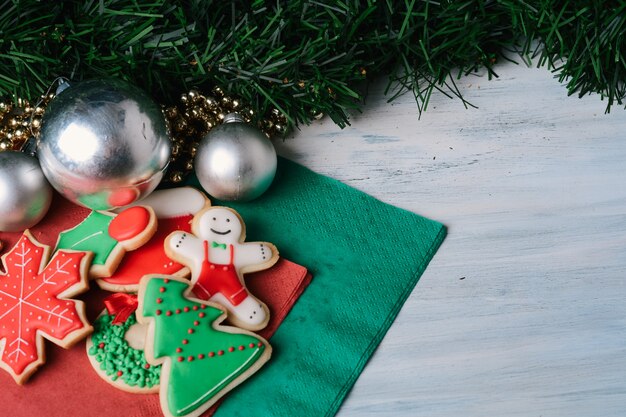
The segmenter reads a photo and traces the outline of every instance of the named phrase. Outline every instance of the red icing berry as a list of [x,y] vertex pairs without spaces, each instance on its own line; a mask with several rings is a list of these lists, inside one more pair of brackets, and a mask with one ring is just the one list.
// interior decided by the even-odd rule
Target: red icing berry
[[206,309],[207,306],[203,304],[202,304],[200,308],[202,309]]
[[101,342],[100,344],[99,342],[98,348],[103,349],[105,347],[105,343]]
[[181,309],[176,309],[175,312],[176,314],[180,314],[181,313]]
[[263,345],[263,343],[262,342],[258,342],[257,345],[258,347],[262,347]]
[[158,308],[155,312],[156,315],[161,315],[162,311],[159,309]]
[[236,349],[235,348],[231,346],[232,347],[229,347],[228,351],[231,352],[232,352]]
[[241,351],[245,349],[245,346],[241,345],[240,344],[239,349]]
[[162,294],[163,293],[166,291],[166,288],[164,287],[160,287],[159,290]]
[[180,362],[184,361],[184,357],[180,356],[176,359]]
[[218,353],[219,356],[221,356],[225,353],[224,352],[223,350],[219,350]]
[[156,302],[159,304],[161,304],[163,301],[163,299],[161,298],[157,298]]
[[149,369],[150,367],[149,363],[148,365],[147,363],[144,367],[145,369]]
[[125,241],[133,238],[145,230],[148,226],[150,222],[150,212],[145,207],[137,206],[125,210],[112,220],[108,228],[108,232],[111,237],[118,241]]
[[189,329],[188,330],[188,334],[193,334],[194,332],[195,331],[191,328]]
[[188,340],[187,339],[183,339],[182,343],[184,344],[188,344]]
[[204,312],[200,312],[198,315],[200,318],[204,318],[206,315]]
[[170,282],[170,280],[166,278],[162,281],[166,284]]
[[198,357],[198,359],[202,359],[206,356],[203,354],[199,354]]
[[121,370],[117,372],[117,376],[120,377],[124,374],[123,373]]
[[194,360],[194,356],[189,356],[188,359],[189,363],[190,362]]
[[193,324],[197,326],[201,323],[200,322],[196,320],[196,322],[195,320]]
[[190,308],[189,310],[189,307],[184,307],[183,311],[185,312],[189,312]]
[[178,353],[182,352],[182,348],[178,347],[176,349],[177,354]]
[[208,356],[210,357],[214,357],[215,355],[215,353],[213,352],[209,352]]
[[198,310],[198,306],[196,305],[195,305],[191,308],[195,311]]
[[255,346],[255,344],[254,343],[250,343],[249,346],[250,348],[254,348]]
[[167,315],[165,316],[171,316],[172,314],[173,313],[169,310],[167,310],[165,314]]

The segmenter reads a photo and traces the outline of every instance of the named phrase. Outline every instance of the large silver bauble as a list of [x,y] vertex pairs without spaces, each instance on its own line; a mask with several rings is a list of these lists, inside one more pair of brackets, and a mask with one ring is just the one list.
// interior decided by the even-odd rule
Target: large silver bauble
[[274,147],[268,138],[259,130],[244,122],[238,114],[230,114],[225,117],[224,123],[211,130],[201,141],[198,147],[194,163],[196,176],[204,189],[212,196],[220,200],[233,201],[249,201],[259,196],[267,190],[271,184],[276,173],[277,159]]
[[125,82],[107,79],[81,82],[64,90],[50,102],[43,117],[38,146],[38,156],[44,173],[54,188],[71,201],[96,210],[104,210],[127,205],[148,195],[159,183],[168,164],[171,150],[171,144],[167,131],[164,117],[158,105],[143,91]]
[[43,174],[36,158],[21,152],[13,151],[0,152],[0,231],[21,231],[35,225],[44,217],[48,210],[52,199],[52,189]]

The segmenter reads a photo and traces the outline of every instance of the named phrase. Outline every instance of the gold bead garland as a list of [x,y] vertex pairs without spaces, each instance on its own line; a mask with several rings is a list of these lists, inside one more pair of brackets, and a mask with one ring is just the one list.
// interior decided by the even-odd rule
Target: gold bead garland
[[40,97],[37,104],[34,106],[28,101],[23,99],[0,101],[0,151],[11,150],[20,150],[28,138],[38,134],[41,124],[41,119],[48,103],[54,97],[54,93]]
[[[177,184],[183,181],[188,174],[193,171],[193,160],[200,140],[214,127],[222,123],[227,114],[235,112],[240,114],[246,122],[251,123],[256,120],[254,111],[238,98],[227,96],[220,87],[214,87],[209,95],[204,95],[195,89],[181,95],[178,104],[163,108],[163,113],[168,124],[172,143],[172,152],[169,167],[163,181],[170,184]],[[34,108],[27,100],[19,99],[14,102],[10,100],[0,101],[0,151],[9,150],[21,150],[29,137],[38,135],[43,114],[48,103],[54,98],[54,93],[42,96]],[[273,108],[266,117],[257,121],[257,127],[269,137],[282,136],[287,132],[287,118],[279,111]]]

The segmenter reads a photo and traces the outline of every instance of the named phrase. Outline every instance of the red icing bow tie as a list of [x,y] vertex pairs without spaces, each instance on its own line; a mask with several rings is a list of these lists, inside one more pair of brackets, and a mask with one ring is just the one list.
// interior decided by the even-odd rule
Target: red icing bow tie
[[106,298],[104,302],[105,307],[110,315],[115,315],[112,324],[123,324],[128,318],[138,307],[138,300],[136,295],[121,293],[115,293]]

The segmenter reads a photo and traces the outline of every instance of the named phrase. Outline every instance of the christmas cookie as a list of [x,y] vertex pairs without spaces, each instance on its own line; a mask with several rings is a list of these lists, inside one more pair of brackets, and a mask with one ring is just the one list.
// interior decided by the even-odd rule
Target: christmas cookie
[[278,259],[278,252],[272,244],[264,242],[245,242],[245,226],[239,214],[230,208],[222,207],[210,207],[195,215],[192,224],[192,234],[185,232],[174,232],[165,240],[165,250],[169,257],[190,268],[193,287],[192,293],[196,298],[213,301],[224,306],[229,312],[228,320],[236,326],[250,330],[261,330],[269,321],[269,313],[266,305],[253,296],[244,285],[243,274],[270,268]]
[[236,328],[219,325],[227,315],[220,305],[208,302],[190,299],[191,286],[188,281],[175,277],[147,276],[141,280],[138,298],[137,321],[148,326],[146,356],[150,365],[162,365],[160,380],[160,400],[162,411],[167,416],[198,417],[226,393],[236,387],[259,369],[271,356],[271,347],[265,340],[251,333]]
[[94,254],[92,264],[88,274],[93,278],[109,276],[115,271],[126,252],[134,250],[146,243],[156,232],[157,226],[155,213],[150,207],[136,206],[124,210],[117,214],[105,212],[92,211],[83,221],[73,228],[60,233],[55,250],[66,249],[81,251],[88,251]]
[[18,384],[23,384],[38,367],[45,362],[44,338],[66,349],[92,331],[92,327],[86,321],[84,303],[70,298],[88,289],[87,274],[92,253],[62,250],[57,252],[48,264],[50,248],[37,242],[27,229],[13,248],[1,258],[7,273],[0,274],[0,367],[9,372]]
[[159,391],[160,365],[152,366],[147,363],[144,354],[147,326],[137,323],[135,312],[138,304],[137,296],[123,293],[111,294],[104,302],[107,309],[93,322],[94,331],[87,341],[86,346],[87,354],[91,364],[101,378],[120,389],[134,393],[155,393]]
[[203,193],[191,187],[184,187],[166,190],[157,190],[141,201],[140,205],[151,207],[154,211],[158,221],[157,231],[149,241],[136,250],[125,255],[115,272],[109,276],[97,280],[98,285],[103,289],[114,292],[137,292],[140,279],[146,274],[158,274],[182,276],[189,276],[189,269],[179,263],[172,260],[166,255],[164,248],[164,240],[171,233],[177,231],[190,232],[193,216],[201,210],[210,206],[210,202]]

